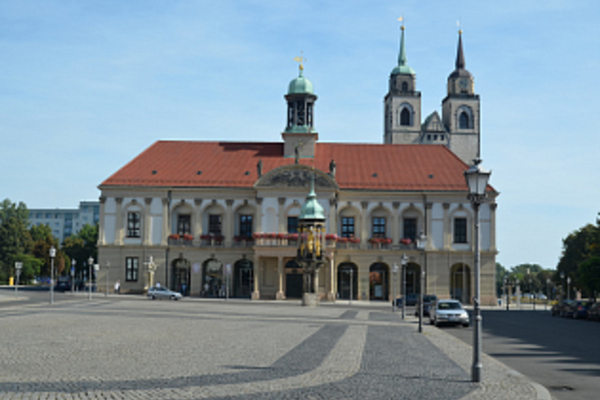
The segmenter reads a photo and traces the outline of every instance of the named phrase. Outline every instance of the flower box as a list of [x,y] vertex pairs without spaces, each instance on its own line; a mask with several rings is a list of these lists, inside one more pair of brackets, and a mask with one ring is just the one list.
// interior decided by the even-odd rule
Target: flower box
[[357,244],[361,242],[361,239],[359,238],[353,237],[349,239],[350,243]]
[[184,240],[189,241],[193,241],[194,237],[193,235],[189,234],[183,234],[182,237]]
[[180,239],[180,235],[176,233],[175,233],[168,235],[168,238],[174,240],[178,240]]
[[401,240],[400,238],[400,243],[406,245],[408,245],[412,243],[412,240],[409,238],[402,238]]
[[337,235],[335,234],[326,234],[325,237],[326,240],[329,241],[335,241],[337,239]]

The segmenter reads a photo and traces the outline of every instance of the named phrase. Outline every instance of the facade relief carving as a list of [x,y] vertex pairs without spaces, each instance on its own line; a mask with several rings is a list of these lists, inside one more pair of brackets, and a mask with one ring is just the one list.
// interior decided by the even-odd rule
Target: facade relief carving
[[[281,168],[276,170],[271,171],[267,174],[257,183],[256,187],[304,187],[309,188],[312,175],[313,174],[309,168]],[[330,177],[326,177],[315,171],[315,187],[317,188],[338,189],[337,185],[332,181]]]

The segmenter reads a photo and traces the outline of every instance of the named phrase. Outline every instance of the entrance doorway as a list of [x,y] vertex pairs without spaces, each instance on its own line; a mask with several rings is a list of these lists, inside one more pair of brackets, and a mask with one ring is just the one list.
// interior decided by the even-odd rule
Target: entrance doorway
[[235,263],[234,270],[234,288],[233,292],[235,297],[242,298],[250,298],[253,288],[254,276],[253,267],[253,263],[247,259],[243,259]]
[[357,300],[358,284],[358,273],[356,265],[349,263],[342,263],[338,268],[337,285],[338,291],[338,295],[339,299],[346,300],[350,300],[352,295],[352,300]]
[[173,261],[172,266],[172,285],[171,289],[180,292],[184,296],[189,296],[191,273],[190,263],[187,259],[180,258]]
[[291,260],[286,263],[285,267],[286,271],[286,287],[285,294],[287,299],[297,299],[302,298],[303,292],[303,275],[302,270],[295,260]]
[[457,263],[452,266],[451,271],[451,283],[450,292],[452,298],[460,301],[464,304],[469,304],[470,286],[470,268],[463,263]]
[[222,291],[223,283],[223,267],[222,263],[214,259],[210,259],[204,263],[203,268],[203,287],[202,292],[204,297],[218,297]]
[[371,265],[369,273],[370,286],[369,284],[370,292],[370,300],[379,300],[388,301],[389,270],[387,265],[382,263],[376,263]]

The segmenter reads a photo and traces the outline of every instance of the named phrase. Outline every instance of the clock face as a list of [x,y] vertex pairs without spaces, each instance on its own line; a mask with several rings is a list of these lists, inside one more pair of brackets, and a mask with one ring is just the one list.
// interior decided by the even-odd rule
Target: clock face
[[463,78],[459,80],[458,84],[460,88],[460,89],[465,90],[468,88],[468,80]]

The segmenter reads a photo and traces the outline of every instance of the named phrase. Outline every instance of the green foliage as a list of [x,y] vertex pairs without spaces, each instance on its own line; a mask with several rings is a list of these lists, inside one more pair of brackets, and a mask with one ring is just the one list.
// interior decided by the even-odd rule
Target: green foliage
[[8,198],[0,203],[0,283],[6,283],[9,276],[13,275],[14,263],[18,256],[24,254],[28,254],[31,250],[33,243],[28,228],[27,230],[29,213],[24,203],[14,204]]
[[77,276],[83,270],[85,270],[84,261],[86,264],[90,256],[97,261],[98,226],[86,224],[77,235],[65,239],[63,247],[63,251],[71,260],[75,260],[76,264],[75,266],[76,274]]
[[600,218],[596,220],[596,225],[589,224],[569,234],[563,241],[563,250],[561,258],[558,264],[557,272],[555,279],[558,283],[560,280],[559,276],[562,272],[566,277],[570,277],[572,281],[571,286],[584,289],[584,296],[588,296],[593,295],[592,291],[597,290],[595,282],[599,279],[600,271],[594,267],[595,263],[594,259],[600,256]]
[[598,292],[600,292],[600,256],[593,256],[579,265],[579,276],[581,279],[581,284],[583,289],[587,290],[589,295],[593,295]]
[[32,281],[35,277],[40,275],[40,272],[44,262],[30,254],[20,255],[22,256],[17,257],[23,264],[23,265],[20,277],[20,284],[26,284]]

